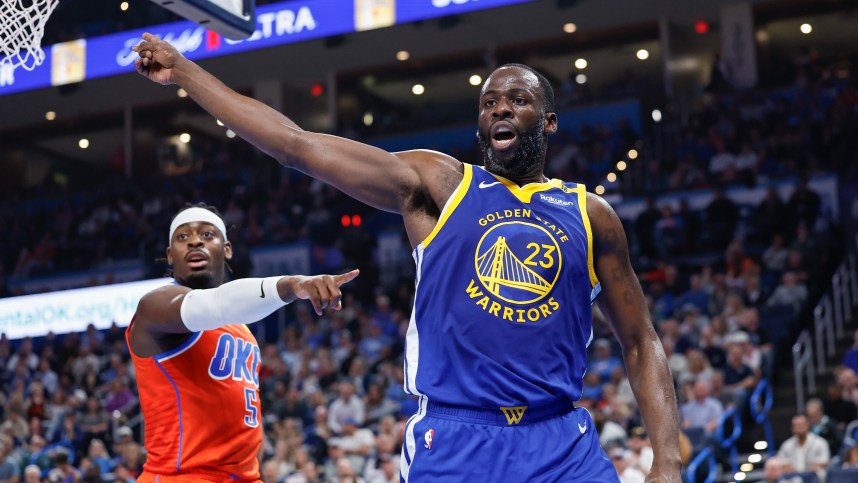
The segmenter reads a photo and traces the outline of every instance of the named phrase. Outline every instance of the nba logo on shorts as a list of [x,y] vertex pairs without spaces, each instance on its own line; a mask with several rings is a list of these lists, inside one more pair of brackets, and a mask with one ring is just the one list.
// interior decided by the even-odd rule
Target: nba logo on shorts
[[434,435],[434,429],[429,429],[424,435],[425,445],[424,445],[427,449],[431,450],[432,446],[432,443]]

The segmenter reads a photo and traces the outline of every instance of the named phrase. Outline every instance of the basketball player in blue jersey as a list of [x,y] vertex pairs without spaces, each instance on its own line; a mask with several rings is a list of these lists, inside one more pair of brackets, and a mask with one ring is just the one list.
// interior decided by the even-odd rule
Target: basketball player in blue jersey
[[136,71],[155,82],[182,86],[194,100],[231,129],[283,164],[334,186],[358,200],[385,211],[400,213],[413,248],[417,269],[415,304],[406,337],[405,390],[419,397],[419,411],[407,422],[400,472],[402,481],[618,482],[613,466],[599,445],[592,418],[573,403],[581,397],[587,347],[592,339],[591,303],[597,299],[620,342],[632,387],[653,444],[654,460],[648,482],[680,482],[677,404],[666,359],[650,319],[642,291],[630,264],[627,241],[620,221],[610,205],[578,184],[545,178],[546,136],[558,130],[552,88],[543,76],[525,65],[503,65],[489,76],[481,90],[477,133],[486,167],[464,164],[445,154],[426,150],[391,153],[344,138],[305,131],[281,113],[231,90],[165,42],[147,34],[137,48]]

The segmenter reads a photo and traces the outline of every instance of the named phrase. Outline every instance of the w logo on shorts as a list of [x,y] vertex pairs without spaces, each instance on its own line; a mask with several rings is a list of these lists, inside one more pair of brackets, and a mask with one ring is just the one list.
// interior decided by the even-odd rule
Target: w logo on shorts
[[527,408],[527,406],[518,406],[516,407],[500,407],[501,410],[506,418],[508,425],[516,425],[520,423]]

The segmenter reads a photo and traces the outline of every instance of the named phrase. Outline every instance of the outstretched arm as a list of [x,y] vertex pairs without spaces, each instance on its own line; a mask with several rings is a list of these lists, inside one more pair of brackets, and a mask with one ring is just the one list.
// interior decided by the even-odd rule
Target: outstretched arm
[[257,322],[281,307],[298,299],[309,300],[319,316],[325,308],[341,309],[341,295],[340,286],[354,279],[359,272],[355,270],[341,275],[291,276],[264,278],[248,278],[236,280],[211,289],[195,290],[179,285],[170,285],[149,292],[139,302],[135,318],[135,329],[141,329],[151,334],[185,334],[224,325]]
[[621,222],[612,208],[600,197],[588,194],[588,210],[594,242],[594,264],[602,289],[598,304],[620,342],[629,379],[644,421],[652,440],[654,459],[648,482],[679,482],[681,465],[679,449],[679,422],[676,398],[671,376],[662,346],[652,324],[642,290],[629,260],[628,243]]
[[405,200],[422,184],[422,178],[438,177],[438,171],[458,167],[458,163],[448,156],[426,151],[418,151],[396,154],[340,137],[304,131],[288,118],[265,104],[235,92],[199,66],[183,56],[170,44],[150,34],[143,34],[144,41],[133,49],[141,56],[134,65],[138,73],[157,83],[180,85],[202,107],[243,138],[280,162],[336,187],[347,194],[369,205],[388,211],[402,213]]

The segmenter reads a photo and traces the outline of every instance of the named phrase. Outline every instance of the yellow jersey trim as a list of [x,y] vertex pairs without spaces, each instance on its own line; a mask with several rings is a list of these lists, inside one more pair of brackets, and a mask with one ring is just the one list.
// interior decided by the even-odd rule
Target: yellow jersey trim
[[427,237],[422,242],[424,249],[430,244],[440,231],[446,222],[465,196],[471,183],[473,166],[463,162],[464,171],[464,175],[462,180],[443,208],[439,217],[438,221],[433,229]]
[[537,183],[529,183],[521,187],[512,181],[492,173],[486,170],[486,172],[492,175],[500,182],[518,199],[522,202],[529,204],[534,194],[556,188],[562,189],[563,185],[562,181],[558,179],[551,179],[545,182]]
[[591,287],[595,287],[600,283],[595,272],[594,263],[593,240],[591,227],[588,214],[586,201],[587,199],[587,193],[584,185],[578,184],[572,191],[577,191],[579,208],[587,237],[588,257],[588,268],[591,285]]

